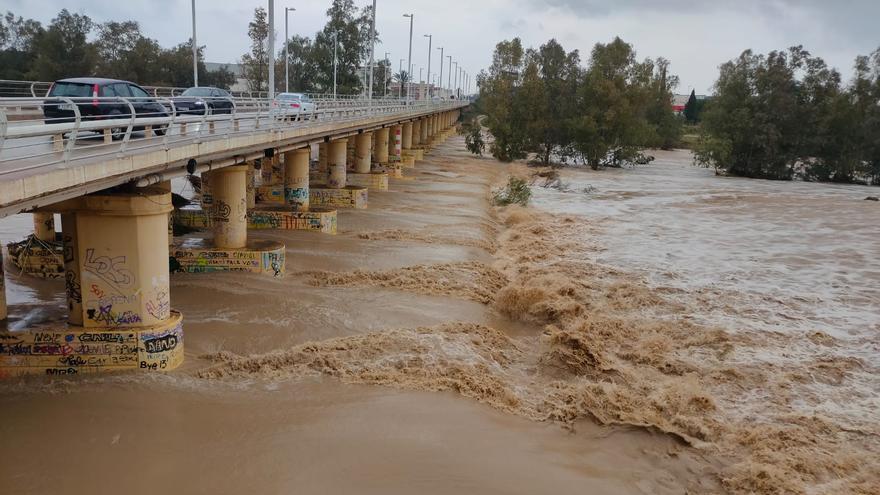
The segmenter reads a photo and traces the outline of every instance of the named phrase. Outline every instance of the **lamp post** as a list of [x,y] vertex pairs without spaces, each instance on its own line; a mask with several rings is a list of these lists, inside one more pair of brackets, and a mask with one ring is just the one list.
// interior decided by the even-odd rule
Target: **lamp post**
[[[399,79],[398,84],[399,88],[398,89],[398,98],[402,100],[402,93],[403,81]],[[406,59],[400,59],[399,68],[399,75],[403,74],[402,66],[403,62]],[[409,74],[407,74],[407,78],[409,78]]]
[[437,49],[441,51],[440,62],[440,73],[438,79],[438,87],[440,87],[440,91],[441,97],[443,93],[442,88],[443,64],[444,66],[444,47],[438,47]]
[[289,92],[289,43],[288,24],[289,12],[297,10],[295,8],[291,8],[285,7],[285,51],[284,49],[285,57],[285,92]]
[[275,92],[274,61],[275,63],[274,50],[274,44],[275,40],[274,33],[274,0],[268,0],[268,22],[269,26],[268,41],[268,97],[270,100],[274,99]]
[[385,67],[383,83],[383,98],[387,98],[388,86],[388,70],[390,65],[390,61],[388,57],[390,54],[389,52],[385,52],[384,59],[385,63]]
[[409,47],[408,56],[408,82],[407,101],[411,100],[410,92],[411,94],[412,65],[412,61],[411,57],[412,51],[412,38],[413,28],[414,14],[403,14],[404,17],[408,17],[410,20]]
[[334,32],[333,35],[334,44],[333,57],[333,97],[335,101],[337,98],[337,63],[338,61],[337,56],[338,36],[338,32]]
[[451,94],[452,90],[452,77],[451,79],[452,73],[452,57],[450,56],[446,56],[449,60],[448,81],[448,89]]
[[198,46],[196,36],[196,15],[195,0],[192,0],[191,4],[192,10],[192,37],[193,59],[194,86],[198,88]]
[[[432,43],[432,34],[426,34],[423,36],[429,38],[428,57],[428,62],[426,79],[429,85],[430,84],[431,74],[430,70],[431,68]],[[431,90],[430,85],[428,86],[429,94]]]
[[369,74],[369,82],[368,105],[371,111],[372,104],[373,84],[373,74],[374,70],[373,66],[374,60],[375,38],[376,8],[376,0],[373,0],[372,5],[372,13],[370,39],[370,51]]
[[422,97],[424,96],[424,81],[423,76],[424,68],[420,68],[419,86],[420,90],[419,92],[419,96]]
[[458,93],[457,89],[458,85],[458,62],[457,61],[452,63],[455,67],[455,68],[453,72],[455,75],[454,84],[452,87],[455,97],[458,98]]

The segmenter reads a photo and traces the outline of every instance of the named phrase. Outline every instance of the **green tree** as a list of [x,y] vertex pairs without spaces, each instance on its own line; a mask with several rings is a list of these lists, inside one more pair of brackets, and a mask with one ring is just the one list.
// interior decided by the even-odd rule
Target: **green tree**
[[87,38],[93,27],[93,22],[88,16],[77,14],[71,14],[67,9],[63,9],[52,21],[48,28],[35,39],[35,47],[36,57],[28,76],[38,80],[51,81],[62,78],[90,75],[95,66],[96,56],[94,46],[87,42]]
[[638,160],[641,149],[650,142],[653,130],[644,115],[646,105],[650,98],[650,93],[645,89],[650,87],[653,64],[636,62],[635,53],[631,45],[616,37],[610,44],[596,44],[591,53],[590,65],[578,88],[577,107],[578,113],[572,124],[572,145],[579,156],[594,170],[607,166],[616,167]]
[[262,7],[256,7],[254,11],[254,17],[248,26],[248,35],[251,41],[250,52],[242,55],[240,62],[242,66],[244,79],[246,79],[249,90],[255,92],[268,91],[268,48],[267,44],[269,29],[266,10]]
[[518,107],[516,103],[521,100],[517,97],[522,82],[524,57],[525,53],[519,38],[508,41],[503,41],[497,44],[493,56],[493,62],[487,73],[481,73],[478,78],[483,109],[486,113],[485,124],[494,138],[490,144],[490,152],[496,158],[502,161],[508,161],[525,158],[529,144],[523,117],[525,110]]
[[683,113],[686,120],[689,124],[696,124],[698,121],[698,109],[699,103],[696,97],[695,90],[692,91],[686,104]]
[[671,104],[673,96],[672,91],[678,84],[678,76],[668,75],[669,61],[661,57],[656,62],[653,67],[654,74],[649,89],[649,99],[646,109],[646,118],[653,127],[653,138],[648,145],[666,150],[671,149],[679,144],[682,134],[682,119],[674,113]]
[[28,74],[32,69],[32,65],[36,57],[35,47],[36,39],[44,34],[44,30],[39,22],[29,19],[25,19],[20,16],[16,17],[12,12],[7,12],[0,20],[0,78],[18,80],[26,79]]

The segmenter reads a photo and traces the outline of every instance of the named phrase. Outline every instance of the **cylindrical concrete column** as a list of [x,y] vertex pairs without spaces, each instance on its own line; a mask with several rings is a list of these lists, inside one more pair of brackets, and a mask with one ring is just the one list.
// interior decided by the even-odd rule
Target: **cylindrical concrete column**
[[389,151],[388,147],[389,137],[389,129],[385,127],[375,131],[376,138],[375,149],[375,154],[374,158],[377,165],[387,165],[389,161]]
[[55,226],[53,213],[33,212],[34,236],[38,239],[44,242],[54,242],[56,238]]
[[167,215],[172,210],[170,194],[155,188],[146,188],[134,193],[117,193],[83,196],[73,218],[76,223],[73,262],[77,264],[81,280],[69,280],[68,285],[76,281],[82,301],[82,322],[85,327],[144,327],[158,324],[171,316],[169,280],[169,249],[166,241]]
[[412,143],[413,127],[412,122],[407,122],[403,124],[402,131],[402,147],[404,150],[408,150],[412,148]]
[[211,181],[211,176],[210,172],[202,172],[200,175],[200,205],[203,211],[209,214],[210,211],[213,205],[213,193]]
[[356,156],[357,156],[356,149],[356,142],[357,140],[353,138],[349,138],[347,141],[347,159],[346,157],[347,168],[355,169],[357,163]]
[[419,128],[420,132],[420,136],[419,140],[421,145],[425,145],[428,144],[428,127],[429,127],[427,118],[422,118],[420,124]]
[[6,299],[5,284],[5,276],[3,266],[3,256],[2,249],[0,249],[0,321],[6,320],[8,316],[7,303]]
[[426,117],[427,127],[427,137],[429,140],[433,138],[434,134],[434,117],[433,115]]
[[309,211],[309,157],[312,151],[308,148],[299,148],[301,149],[290,151],[284,153],[284,199],[291,208],[295,211]]
[[417,119],[412,122],[412,128],[411,143],[412,147],[417,147],[422,144],[421,137],[421,119]]
[[326,176],[328,174],[329,152],[329,143],[323,142],[319,143],[318,150],[318,170],[322,176]]
[[286,203],[295,211],[303,212],[309,210],[309,164],[310,152],[309,148],[301,148],[296,150],[285,152],[284,157],[285,170],[284,173],[284,194]]
[[401,161],[402,149],[402,125],[393,125],[390,130],[390,158],[394,161]]
[[72,325],[83,326],[83,319],[81,277],[79,255],[76,242],[78,236],[76,214],[75,212],[61,213],[63,253],[63,260],[65,272],[65,287],[68,310],[68,322]]
[[246,183],[247,165],[238,165],[224,168],[210,172],[214,197],[214,202],[211,214],[214,231],[214,243],[216,247],[235,249],[244,248],[247,243],[247,214]]
[[329,188],[346,188],[346,169],[347,147],[347,139],[339,139],[329,142],[329,152],[328,165],[329,169],[327,185]]
[[356,154],[355,171],[358,173],[370,173],[371,163],[371,153],[372,133],[364,132],[356,136]]
[[253,161],[247,161],[246,186],[246,197],[248,209],[252,209],[256,206],[255,202],[256,198],[256,170]]

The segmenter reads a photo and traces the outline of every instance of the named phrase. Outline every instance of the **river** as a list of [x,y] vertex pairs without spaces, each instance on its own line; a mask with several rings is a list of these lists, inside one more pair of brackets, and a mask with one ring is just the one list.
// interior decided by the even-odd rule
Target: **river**
[[[563,190],[534,185],[532,207],[491,208],[488,193],[511,173],[529,177],[534,170],[467,156],[461,138],[453,137],[384,193],[371,193],[369,210],[339,212],[339,236],[283,231],[249,232],[249,236],[286,242],[287,275],[281,280],[235,274],[172,276],[172,305],[185,315],[186,363],[170,374],[11,380],[0,385],[3,412],[0,481],[12,493],[93,493],[97,486],[144,494],[163,489],[184,493],[327,493],[666,493],[757,492],[868,493],[878,484],[878,457],[880,321],[880,207],[864,200],[875,188],[722,178],[691,165],[687,152],[660,152],[651,166],[605,171],[562,170]],[[11,329],[64,318],[63,283],[19,276],[6,265]],[[2,243],[20,239],[31,230],[29,214],[0,220]],[[186,194],[186,183],[176,180],[174,190]]]

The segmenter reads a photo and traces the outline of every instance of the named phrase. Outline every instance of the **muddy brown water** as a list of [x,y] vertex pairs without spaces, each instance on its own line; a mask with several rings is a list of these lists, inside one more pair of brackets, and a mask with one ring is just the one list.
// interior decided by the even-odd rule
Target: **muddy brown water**
[[[732,432],[710,430],[720,416],[771,423],[781,409],[825,412],[836,422],[869,435],[876,431],[878,299],[878,210],[853,201],[869,188],[731,181],[691,167],[686,153],[661,154],[655,165],[630,171],[564,171],[565,191],[536,187],[532,217],[519,232],[513,213],[496,213],[488,203],[489,189],[511,173],[530,174],[524,167],[467,157],[460,138],[449,139],[385,193],[371,192],[369,210],[339,212],[339,236],[279,231],[249,232],[252,237],[287,243],[287,275],[281,280],[238,274],[174,275],[171,302],[185,317],[186,363],[171,374],[15,380],[0,384],[2,485],[7,493],[91,493],[103,491],[201,493],[588,493],[639,494],[763,490],[764,486],[722,481],[726,477],[763,478],[725,469],[742,458],[757,466],[776,462],[741,449]],[[641,376],[641,348],[610,354],[547,343],[605,308],[639,330],[647,317],[660,322],[671,315],[696,326],[723,326],[736,348],[690,347],[685,352],[660,340],[667,328],[646,327],[658,337],[645,343],[665,360]],[[827,401],[806,397],[768,406],[761,397],[779,392],[737,382],[739,396],[705,378],[721,367],[760,371],[767,360],[785,367],[822,356],[860,360],[835,385],[811,381],[805,389]],[[710,401],[712,408],[627,414],[619,401],[580,394],[587,378],[604,387],[621,387],[614,399],[629,399],[654,377],[668,378],[673,390],[692,386],[667,369],[690,369],[708,391],[683,396]],[[63,284],[19,276],[7,265],[11,329],[63,318]],[[553,291],[540,308],[518,296],[520,274]],[[2,243],[22,238],[31,228],[28,214],[0,220]],[[836,345],[820,353],[794,337],[820,332]],[[757,332],[793,338],[771,345],[745,344]],[[567,300],[598,291],[585,313]],[[874,487],[871,469],[851,472],[861,487]],[[619,279],[609,290],[590,283],[585,274]],[[782,231],[778,212],[806,217]],[[859,454],[875,451],[869,436],[855,448]],[[814,486],[839,486],[817,471]],[[840,221],[826,209],[833,206],[849,212]],[[713,420],[694,426],[688,421],[708,415]],[[840,252],[849,255],[839,264],[827,259]],[[812,242],[824,256],[807,256]],[[567,222],[585,226],[572,235]],[[808,218],[815,235],[803,233]]]

